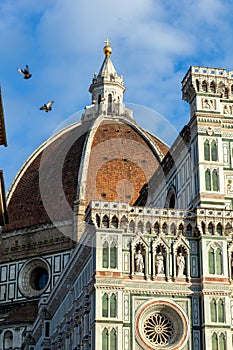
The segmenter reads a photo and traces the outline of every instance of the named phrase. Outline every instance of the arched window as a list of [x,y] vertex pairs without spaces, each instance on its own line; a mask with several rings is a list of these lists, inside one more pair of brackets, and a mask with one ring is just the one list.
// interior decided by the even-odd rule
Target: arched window
[[170,233],[173,235],[177,234],[176,233],[176,225],[173,223],[172,222],[170,229]]
[[213,333],[212,336],[211,341],[212,339],[212,350],[218,350],[218,338],[216,333]]
[[98,98],[98,104],[102,103],[101,102],[101,95],[99,93]]
[[217,229],[217,233],[220,237],[222,234],[222,225],[219,223],[218,222]]
[[212,161],[216,161],[218,160],[218,156],[217,143],[214,139],[211,143],[211,159]]
[[96,215],[96,221],[97,227],[100,227],[100,217],[97,213]]
[[105,293],[102,298],[102,317],[108,317],[108,295]]
[[212,299],[210,303],[210,308],[211,322],[217,322],[217,311],[216,300],[214,299]]
[[207,191],[211,191],[211,174],[209,169],[207,169],[205,173],[205,181],[206,189]]
[[217,248],[216,253],[216,272],[219,276],[220,275],[223,273],[222,258],[222,252],[220,248]]
[[113,350],[117,350],[117,334],[115,329],[112,329],[110,333],[110,349]]
[[225,234],[228,235],[231,233],[232,229],[232,225],[228,222],[225,227]]
[[108,113],[111,113],[112,111],[112,96],[110,93],[108,96]]
[[154,232],[155,234],[159,234],[159,224],[157,221],[154,226]]
[[211,235],[215,234],[214,233],[213,224],[211,223],[209,223],[208,228],[208,233]]
[[206,227],[205,222],[202,221],[201,223],[202,231],[203,234],[206,234]]
[[219,337],[219,350],[226,350],[226,346],[225,337],[223,333],[221,333]]
[[217,92],[216,91],[216,86],[214,82],[212,81],[210,84],[210,91],[213,93]]
[[198,93],[200,89],[200,87],[199,81],[197,78],[196,81],[196,89]]
[[192,227],[189,223],[187,226],[186,233],[187,236],[191,236],[192,234]]
[[179,234],[183,234],[184,229],[183,224],[180,224],[179,227]]
[[104,215],[104,216],[102,220],[103,227],[108,228],[109,228],[109,219],[107,215]]
[[140,220],[137,226],[137,229],[139,233],[142,233],[143,231],[143,225],[141,221]]
[[163,223],[162,228],[162,232],[165,234],[167,234],[167,224],[165,223]]
[[229,94],[228,90],[226,87],[224,90],[224,98],[227,98],[228,100]]
[[225,316],[224,307],[224,302],[221,298],[218,302],[218,322],[222,322],[222,324],[225,320],[224,321]]
[[127,231],[127,227],[128,221],[126,217],[127,216],[123,216],[120,222],[120,228],[124,230],[126,232]]
[[107,350],[109,349],[108,338],[108,332],[107,328],[105,328],[102,333],[102,350]]
[[212,173],[213,190],[214,191],[219,191],[219,181],[218,172],[215,168]]
[[4,346],[4,350],[8,350],[13,349],[13,333],[10,331],[6,331],[4,334],[4,338],[3,342]]
[[113,242],[112,244],[111,242],[110,251],[110,268],[116,268],[117,266],[117,247],[115,242]]
[[152,223],[148,222],[146,224],[146,233],[150,234],[151,232],[151,224]]
[[117,299],[115,294],[112,294],[110,298],[110,317],[115,318],[117,315]]
[[212,248],[210,248],[208,252],[208,256],[209,268],[209,272],[210,274],[214,274],[215,272],[215,262],[214,249]]
[[129,226],[129,230],[131,233],[135,232],[135,224],[133,220],[131,220]]
[[204,145],[204,160],[209,161],[210,161],[210,147],[209,140],[205,140]]
[[102,254],[102,267],[104,268],[108,268],[109,266],[108,262],[109,260],[109,246],[107,241],[105,241],[103,245]]
[[111,222],[111,226],[115,228],[118,228],[118,218],[115,216],[114,215]]
[[207,82],[205,81],[203,81],[202,86],[202,90],[203,92],[207,92]]

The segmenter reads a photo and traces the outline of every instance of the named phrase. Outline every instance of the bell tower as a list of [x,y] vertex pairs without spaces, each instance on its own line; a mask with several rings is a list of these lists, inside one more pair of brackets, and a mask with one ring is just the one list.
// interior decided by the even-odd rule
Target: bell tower
[[233,71],[227,72],[226,69],[191,66],[182,82],[182,96],[184,100],[190,104],[190,114],[191,146],[193,181],[194,194],[193,199],[193,207],[199,207],[225,209],[232,209],[233,195],[233,131],[232,127],[233,109]]

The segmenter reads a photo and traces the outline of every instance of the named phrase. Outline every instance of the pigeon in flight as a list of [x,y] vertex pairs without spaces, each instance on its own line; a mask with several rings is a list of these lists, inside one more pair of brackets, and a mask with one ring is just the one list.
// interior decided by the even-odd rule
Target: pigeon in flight
[[45,110],[45,112],[51,111],[53,109],[51,107],[54,102],[55,101],[52,101],[48,102],[49,103],[43,105],[43,106],[40,107],[40,110]]
[[19,73],[21,73],[24,77],[24,79],[28,79],[31,78],[32,74],[31,75],[29,71],[29,67],[27,64],[24,70],[23,70],[20,68],[17,69]]

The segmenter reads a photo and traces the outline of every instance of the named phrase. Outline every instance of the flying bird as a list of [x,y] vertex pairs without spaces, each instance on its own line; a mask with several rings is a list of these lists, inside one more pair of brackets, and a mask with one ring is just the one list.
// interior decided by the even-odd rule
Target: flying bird
[[40,107],[40,110],[45,110],[45,112],[51,111],[53,109],[51,107],[54,102],[55,101],[52,101],[48,102],[49,103],[43,105],[43,106]]
[[29,71],[29,67],[27,64],[24,70],[20,68],[17,69],[19,73],[23,75],[24,77],[24,79],[28,79],[31,78],[32,74],[31,75]]

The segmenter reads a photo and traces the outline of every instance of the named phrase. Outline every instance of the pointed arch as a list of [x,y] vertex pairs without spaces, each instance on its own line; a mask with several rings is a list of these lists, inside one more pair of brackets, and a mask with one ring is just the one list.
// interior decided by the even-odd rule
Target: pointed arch
[[102,297],[102,317],[108,317],[108,295],[106,292]]
[[214,139],[211,143],[211,160],[213,161],[217,161],[218,159],[218,152],[217,143]]
[[211,221],[208,225],[208,233],[209,235],[213,235],[214,233],[214,228],[212,223]]
[[214,274],[215,272],[215,259],[214,250],[211,246],[208,252],[208,258],[209,268],[209,272],[210,274]]
[[110,349],[113,350],[117,350],[117,334],[115,329],[113,328],[110,333]]
[[120,224],[120,228],[124,230],[125,233],[127,230],[128,221],[125,215],[121,218]]
[[206,189],[207,191],[211,191],[211,174],[210,169],[207,169],[205,172],[205,183]]
[[224,91],[224,98],[228,99],[229,97],[229,92],[228,88],[225,88]]
[[109,349],[108,334],[108,329],[106,328],[105,327],[102,333],[102,350],[107,350]]
[[216,251],[216,272],[218,275],[222,275],[223,273],[223,267],[222,254],[222,250],[219,248],[217,248]]
[[139,233],[143,233],[143,225],[142,221],[139,221],[138,225],[137,226],[137,230]]
[[225,336],[222,332],[219,337],[219,350],[226,350],[226,343]]
[[115,241],[113,241],[110,246],[110,268],[116,268],[117,266],[117,245]]
[[107,241],[106,240],[103,244],[102,253],[102,267],[104,268],[108,268],[109,266],[109,245]]
[[186,235],[188,236],[192,236],[192,228],[191,224],[188,224],[186,230]]
[[148,221],[146,224],[146,233],[151,234],[151,223]]
[[202,83],[202,90],[203,92],[207,92],[208,91],[207,86],[207,82],[204,80]]
[[179,227],[179,234],[182,234],[183,236],[184,228],[183,224],[180,224]]
[[162,226],[162,230],[163,234],[167,234],[167,224],[165,221]]
[[159,234],[160,230],[160,227],[158,222],[157,221],[154,225],[154,232],[155,234]]
[[131,220],[129,226],[129,232],[134,233],[135,231],[135,224],[133,220]]
[[222,324],[225,320],[225,309],[224,311],[225,307],[224,302],[221,298],[218,302],[218,322],[222,322]]
[[172,223],[170,228],[170,232],[172,235],[176,235],[176,225],[173,223]]
[[218,338],[216,333],[213,333],[211,339],[212,346],[212,350],[218,350]]
[[112,218],[111,223],[111,227],[112,227],[117,229],[118,227],[118,218],[114,215]]
[[106,215],[105,214],[102,220],[102,223],[103,227],[108,228],[109,228],[109,217]]
[[219,178],[217,169],[214,169],[212,173],[212,179],[213,187],[213,191],[219,191]]
[[223,228],[221,223],[219,223],[218,222],[217,227],[216,233],[220,236],[222,236],[222,234]]
[[210,308],[211,322],[217,322],[217,309],[216,300],[214,299],[212,299],[210,303]]
[[117,298],[115,294],[112,294],[110,298],[110,317],[115,318],[117,315]]
[[209,140],[205,140],[204,145],[204,160],[209,161],[210,161],[210,147]]
[[112,111],[112,94],[108,94],[108,110],[107,108],[108,113],[111,113]]
[[210,84],[210,91],[211,93],[215,93],[216,91],[216,85],[214,81],[213,80]]

